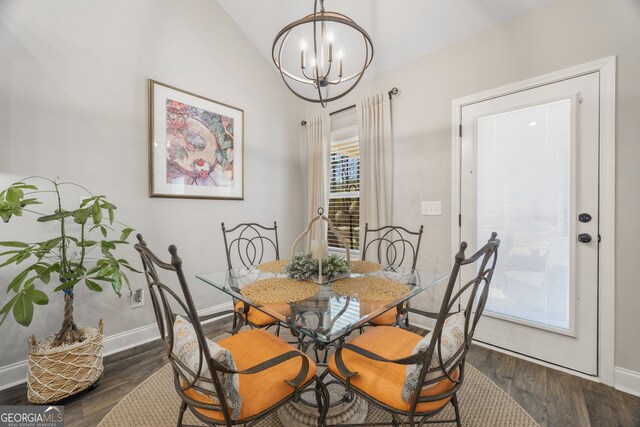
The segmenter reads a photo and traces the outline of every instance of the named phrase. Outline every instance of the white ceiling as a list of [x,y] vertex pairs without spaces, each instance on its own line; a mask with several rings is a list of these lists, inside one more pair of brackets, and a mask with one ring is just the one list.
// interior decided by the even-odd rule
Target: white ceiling
[[[341,0],[325,0],[325,9],[346,14],[367,31],[373,40],[375,54],[368,75],[385,71],[444,47],[520,14],[536,8],[552,0]],[[273,40],[278,31],[288,23],[313,12],[313,0],[218,0],[225,10],[266,58],[270,61]]]

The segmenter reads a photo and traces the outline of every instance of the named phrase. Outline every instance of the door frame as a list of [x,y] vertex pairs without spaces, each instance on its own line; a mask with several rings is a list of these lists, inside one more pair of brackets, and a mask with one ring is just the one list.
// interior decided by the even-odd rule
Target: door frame
[[[599,229],[601,240],[599,245],[598,268],[598,377],[584,376],[614,387],[615,375],[615,99],[616,77],[616,57],[612,56],[598,60],[460,98],[452,100],[452,153],[451,248],[455,251],[461,240],[460,216],[461,202],[461,130],[462,108],[465,106],[588,74],[599,71],[600,83],[599,88],[600,104],[599,155]],[[576,375],[575,371],[544,363],[546,365]],[[495,350],[505,351],[496,347],[490,346]]]

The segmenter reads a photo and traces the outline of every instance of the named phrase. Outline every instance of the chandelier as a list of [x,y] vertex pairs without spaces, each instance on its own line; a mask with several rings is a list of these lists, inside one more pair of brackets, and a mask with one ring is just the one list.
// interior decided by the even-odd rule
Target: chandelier
[[[314,0],[314,12],[287,25],[276,35],[272,48],[272,58],[286,85],[294,94],[304,100],[315,103],[319,103],[323,106],[346,95],[358,84],[373,58],[373,44],[367,32],[350,18],[337,12],[325,11],[324,0]],[[292,45],[291,40],[298,43],[298,49]],[[346,52],[347,47],[354,50]]]

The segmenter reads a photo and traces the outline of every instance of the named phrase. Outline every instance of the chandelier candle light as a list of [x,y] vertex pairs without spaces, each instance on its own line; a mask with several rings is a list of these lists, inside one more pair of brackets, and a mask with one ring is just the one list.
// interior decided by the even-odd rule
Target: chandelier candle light
[[[373,59],[373,44],[367,32],[350,18],[337,12],[325,11],[324,0],[314,0],[314,12],[285,26],[276,36],[272,48],[272,58],[286,85],[295,95],[309,102],[318,103],[325,107],[328,102],[341,98],[351,91],[361,79]],[[356,43],[348,46],[359,46],[361,41],[363,52],[359,55],[355,52],[350,53],[351,61],[347,66],[343,63],[345,57],[344,48],[338,47],[334,54],[334,44],[336,44],[336,34],[342,35],[346,44],[350,40]],[[290,39],[301,35],[299,46],[300,52],[299,71],[295,65],[297,61],[288,57],[296,51],[286,46]],[[349,74],[345,76],[343,72],[345,68]],[[307,55],[311,56],[307,66]],[[310,45],[306,40],[311,40]]]

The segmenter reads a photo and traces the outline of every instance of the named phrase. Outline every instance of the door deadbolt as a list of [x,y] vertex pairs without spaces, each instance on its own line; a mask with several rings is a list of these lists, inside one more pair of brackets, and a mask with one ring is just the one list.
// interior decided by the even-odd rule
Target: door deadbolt
[[578,235],[578,241],[582,243],[587,243],[591,242],[592,238],[590,234],[586,233],[582,233]]
[[587,223],[591,221],[592,220],[592,216],[590,214],[586,213],[582,213],[578,215],[578,220],[582,223]]

